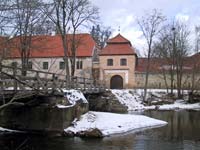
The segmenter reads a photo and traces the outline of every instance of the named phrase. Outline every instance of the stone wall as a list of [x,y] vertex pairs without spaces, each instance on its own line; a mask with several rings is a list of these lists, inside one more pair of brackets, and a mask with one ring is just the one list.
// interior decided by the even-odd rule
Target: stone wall
[[[148,84],[148,88],[165,88],[166,90],[166,82],[168,86],[169,89],[171,85],[171,79],[170,74],[165,73],[166,81],[165,83],[164,74],[162,73],[150,73],[149,75]],[[191,89],[192,85],[192,72],[187,72],[189,73],[184,73],[182,77],[182,85],[183,89]],[[145,82],[145,73],[136,73],[135,77],[136,87],[137,88],[144,88]],[[196,74],[195,76],[194,85],[194,89],[200,89],[200,74]],[[174,75],[174,88],[176,88],[176,75]]]
[[128,107],[120,103],[117,98],[116,98],[114,94],[111,93],[111,91],[107,91],[99,95],[94,95],[86,96],[89,103],[89,110],[96,111],[107,112],[122,113],[127,112]]
[[78,101],[76,105],[72,107],[60,108],[59,108],[55,105],[51,103],[44,103],[36,106],[20,105],[11,104],[4,108],[0,111],[0,126],[3,127],[11,129],[19,130],[34,131],[39,131],[46,132],[44,131],[62,133],[64,129],[68,127],[75,118],[79,118],[81,114],[86,113],[88,110],[88,103],[83,103]]

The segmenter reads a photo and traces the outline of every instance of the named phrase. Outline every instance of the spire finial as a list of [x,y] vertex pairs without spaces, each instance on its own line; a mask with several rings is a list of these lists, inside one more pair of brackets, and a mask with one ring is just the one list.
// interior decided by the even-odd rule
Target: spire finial
[[120,25],[118,28],[118,32],[120,33]]

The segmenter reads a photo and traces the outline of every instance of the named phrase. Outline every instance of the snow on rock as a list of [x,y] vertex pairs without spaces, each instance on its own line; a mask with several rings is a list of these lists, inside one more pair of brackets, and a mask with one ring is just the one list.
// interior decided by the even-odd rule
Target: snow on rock
[[140,100],[141,98],[139,94],[135,93],[135,94],[131,92],[133,91],[127,90],[111,90],[112,93],[116,96],[120,103],[121,103],[128,107],[128,111],[137,110],[144,109],[144,105],[140,102],[143,102]]
[[65,97],[67,97],[67,98],[71,105],[66,105],[68,106],[60,104],[55,105],[59,108],[65,108],[72,107],[78,102],[76,101],[81,101],[83,103],[88,103],[87,99],[85,97],[81,91],[77,90],[76,90],[70,89],[72,90],[63,90]]
[[124,133],[130,131],[142,129],[147,128],[151,128],[165,125],[168,123],[167,122],[155,119],[141,115],[125,114],[117,114],[111,113],[99,112],[89,111],[89,112],[81,116],[80,120],[79,121],[75,120],[73,123],[73,126],[71,126],[65,129],[65,132],[69,132],[69,133],[73,132],[76,136],[76,133],[83,131],[88,131],[92,129],[97,129],[102,132],[102,136],[106,136],[114,134]]
[[88,103],[87,99],[85,97],[81,91],[77,90],[76,90],[70,89],[72,90],[64,90],[65,95],[71,103],[72,103],[76,102],[80,100],[84,103]]

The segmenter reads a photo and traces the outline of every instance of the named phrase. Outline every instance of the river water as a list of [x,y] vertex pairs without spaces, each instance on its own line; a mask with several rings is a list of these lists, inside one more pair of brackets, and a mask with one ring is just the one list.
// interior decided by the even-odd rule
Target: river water
[[112,136],[101,139],[83,138],[83,139],[75,137],[76,138],[68,138],[64,137],[56,138],[50,138],[38,136],[34,136],[18,134],[18,135],[9,134],[0,136],[0,150],[200,150],[200,111],[147,111],[140,113],[151,117],[167,121],[168,125],[158,128],[135,132]]

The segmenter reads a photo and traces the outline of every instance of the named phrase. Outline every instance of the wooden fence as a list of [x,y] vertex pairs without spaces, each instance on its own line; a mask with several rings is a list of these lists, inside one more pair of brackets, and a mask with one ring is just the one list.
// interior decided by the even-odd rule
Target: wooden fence
[[64,89],[75,89],[80,90],[84,93],[99,93],[104,91],[105,87],[103,83],[96,80],[91,79],[87,78],[66,76],[65,75],[47,72],[35,70],[27,70],[26,72],[26,76],[22,76],[22,68],[15,67],[2,65],[0,63],[0,92],[11,91],[15,93],[21,91],[21,92],[28,91],[32,91],[47,94],[56,92],[61,91]]

